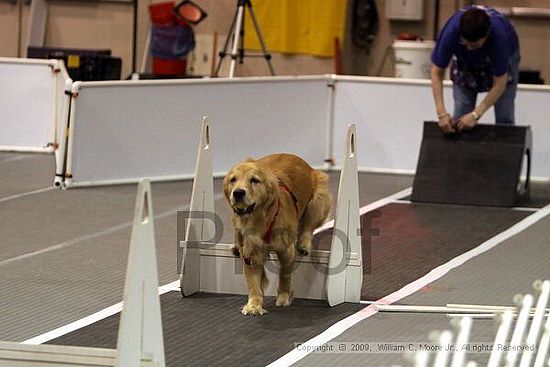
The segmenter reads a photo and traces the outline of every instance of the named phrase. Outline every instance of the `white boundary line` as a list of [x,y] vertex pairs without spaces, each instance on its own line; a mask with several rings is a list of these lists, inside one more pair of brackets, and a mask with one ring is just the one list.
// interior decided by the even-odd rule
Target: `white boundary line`
[[[32,257],[69,247],[80,243],[89,240],[104,236],[132,226],[133,222],[131,220],[130,222],[126,222],[113,226],[101,231],[74,238],[33,252],[27,253],[0,261],[0,267],[9,264]],[[172,215],[178,211],[188,209],[188,206],[182,206],[182,207],[169,210],[154,216],[155,219],[160,219]]]
[[[385,304],[391,304],[408,296],[447,274],[451,270],[456,268],[475,257],[493,248],[508,239],[516,235],[550,214],[550,205],[547,205],[506,230],[493,237],[475,248],[454,258],[446,263],[434,269],[424,276],[409,284],[397,291],[375,302]],[[268,367],[277,367],[290,366],[307,356],[311,351],[337,337],[353,326],[378,312],[375,306],[372,304],[331,326],[322,333],[303,344],[301,350],[295,349],[268,365]],[[310,352],[304,351],[309,349]]]
[[[360,208],[360,217],[366,213],[377,209],[388,204],[392,203],[401,198],[410,195],[412,191],[411,186],[394,194],[383,198],[365,206]],[[334,227],[334,219],[325,223],[314,231],[314,235],[320,232],[328,229]]]
[[[23,341],[22,344],[38,345],[49,341],[72,332],[118,313],[122,311],[123,301],[76,321],[40,335]],[[158,289],[160,295],[176,290],[179,291],[179,280],[162,286]]]
[[13,156],[1,159],[0,160],[0,164],[7,163],[24,160],[27,159],[34,157],[36,155],[26,154],[20,154],[16,155],[13,155]]
[[49,191],[55,189],[55,187],[54,186],[50,186],[48,187],[47,187],[31,191],[13,195],[8,197],[0,198],[0,203],[7,202],[7,201],[16,199],[24,197]]
[[[58,328],[24,341],[23,344],[41,344],[69,333],[99,321],[120,312],[122,308],[122,301],[116,304],[99,311],[93,314]],[[410,194],[411,188],[408,188],[397,193],[360,208],[360,213],[364,214],[365,213],[383,206],[391,202],[397,198],[403,197]],[[179,280],[176,281],[163,286],[159,287],[159,296],[170,291],[180,291],[179,284]],[[214,195],[215,200],[219,199],[223,194]],[[320,227],[317,231],[323,230]],[[128,226],[132,224],[129,221]],[[0,261],[0,266],[3,264]],[[157,219],[159,216],[155,216]],[[121,227],[122,225],[116,226]]]
[[[22,344],[31,344],[35,345],[44,343],[99,321],[122,311],[122,302],[115,304],[83,318],[45,333],[23,341]],[[86,240],[108,234],[127,227],[131,226],[134,222],[127,222],[110,228],[106,230],[64,242],[64,243],[31,253],[27,254],[0,262],[0,266],[7,262],[11,262],[39,254],[55,250],[75,244],[81,241]],[[171,291],[179,291],[180,280],[177,280],[168,284],[159,287],[159,295],[167,293]],[[154,216],[154,220],[168,216],[178,211],[189,209],[189,204],[185,206],[164,212],[158,215]],[[218,194],[214,196],[215,201],[223,197],[223,194]]]
[[[356,324],[378,312],[374,304],[391,304],[417,291],[426,285],[442,277],[450,271],[476,256],[489,250],[509,238],[524,230],[546,216],[550,213],[550,204],[475,248],[434,269],[429,273],[395,292],[375,302],[362,301],[363,304],[372,304],[333,325],[322,333],[306,342],[303,346],[319,346],[335,338]],[[23,344],[41,344],[92,324],[120,312],[122,308],[122,302],[120,302],[79,320],[24,341]],[[397,193],[360,208],[361,215],[381,207],[410,194],[412,188],[407,188]],[[295,349],[270,364],[269,367],[289,366],[306,357],[309,353]],[[159,295],[174,291],[179,291],[179,279],[163,286],[159,287]],[[323,230],[319,227],[318,231]]]

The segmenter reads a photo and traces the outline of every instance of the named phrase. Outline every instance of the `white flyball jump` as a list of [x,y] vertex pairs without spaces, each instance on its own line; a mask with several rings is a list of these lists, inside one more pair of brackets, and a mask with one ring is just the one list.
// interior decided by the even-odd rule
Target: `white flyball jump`
[[[359,209],[359,198],[356,149],[356,125],[350,125],[347,132],[345,158],[340,178],[340,185],[337,199],[335,224],[331,240],[331,251],[315,250],[308,256],[297,255],[293,281],[295,297],[299,298],[327,300],[331,306],[346,302],[359,302],[363,277]],[[216,242],[217,232],[214,206],[211,129],[206,116],[202,123],[190,209],[190,214],[186,223],[181,217],[178,221],[180,228],[186,225],[185,239],[178,239],[180,248],[179,258],[181,291],[185,297],[197,292],[240,294],[247,295],[246,283],[242,271],[242,260],[233,255],[232,244],[224,244]],[[269,282],[265,294],[270,296],[275,295],[279,266],[276,256],[272,253],[266,262],[267,275]]]
[[124,301],[121,316],[116,349],[110,349],[49,345],[29,345],[10,342],[0,342],[0,367],[72,366],[159,367],[165,366],[161,313],[158,291],[158,276],[154,234],[154,224],[150,180],[142,180],[139,184],[135,208],[124,292]]

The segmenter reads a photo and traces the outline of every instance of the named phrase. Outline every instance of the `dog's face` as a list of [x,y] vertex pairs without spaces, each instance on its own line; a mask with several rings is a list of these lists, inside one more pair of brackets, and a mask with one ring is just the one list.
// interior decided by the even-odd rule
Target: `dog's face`
[[225,177],[223,183],[225,196],[236,215],[241,216],[250,215],[256,210],[269,205],[275,200],[274,182],[275,178],[270,174],[261,169],[252,161],[248,161],[235,165]]

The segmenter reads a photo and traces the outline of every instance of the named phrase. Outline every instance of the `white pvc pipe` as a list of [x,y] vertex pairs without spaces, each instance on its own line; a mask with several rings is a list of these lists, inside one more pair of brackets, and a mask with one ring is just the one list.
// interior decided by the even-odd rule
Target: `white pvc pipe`
[[54,81],[52,84],[52,103],[53,107],[51,113],[50,134],[49,145],[54,145],[58,143],[57,130],[57,123],[59,116],[59,110],[58,106],[59,100],[58,81],[61,76],[61,70],[62,66],[59,66],[64,64],[62,60],[54,60],[55,62],[52,66],[52,73],[54,73]]
[[498,328],[493,346],[487,366],[488,367],[499,367],[501,363],[503,352],[498,346],[504,344],[508,338],[514,316],[513,311],[508,309],[509,310],[505,310],[501,317],[501,322]]
[[267,76],[245,77],[240,77],[231,79],[227,78],[205,78],[183,79],[161,79],[139,80],[127,80],[105,81],[86,81],[81,83],[85,85],[86,89],[100,87],[98,88],[118,86],[126,87],[143,86],[187,86],[196,84],[203,85],[209,85],[224,84],[235,85],[256,83],[261,84],[267,82],[312,81],[325,81],[332,76],[328,74],[324,75],[287,76]]
[[326,120],[325,133],[326,138],[325,165],[325,169],[331,169],[335,162],[331,161],[334,159],[333,147],[334,133],[333,129],[334,125],[334,103],[335,87],[335,82],[332,78],[327,81],[328,94],[327,92]]
[[455,319],[456,318],[469,317],[473,319],[493,319],[498,316],[498,314],[492,313],[480,313],[476,314],[472,313],[451,313],[446,315],[447,318]]
[[548,352],[550,345],[550,316],[547,316],[545,325],[545,329],[537,350],[537,355],[533,367],[544,367],[545,361],[548,359],[548,365],[550,365],[550,360],[548,357]]
[[72,174],[73,164],[73,157],[74,133],[76,121],[75,122],[76,110],[76,99],[78,95],[81,82],[77,81],[72,84],[71,89],[72,96],[71,97],[71,105],[69,117],[69,132],[68,130],[69,137],[68,142],[66,163],[65,172],[64,188],[71,187],[73,180]]
[[387,312],[401,312],[424,313],[487,313],[487,309],[481,309],[477,310],[473,309],[453,308],[448,307],[444,306],[434,306],[412,305],[384,305],[380,304],[375,306],[378,311]]
[[425,350],[421,350],[423,351],[419,351],[415,354],[414,365],[416,367],[426,367],[428,366],[429,356],[429,352]]
[[54,182],[54,186],[61,187],[63,184],[66,167],[65,166],[65,158],[67,154],[67,136],[69,128],[70,104],[72,97],[64,92],[71,93],[72,79],[68,78],[65,81],[65,86],[61,103],[63,104],[61,115],[57,120],[57,122],[60,126],[58,140],[58,145],[56,157],[56,162]]
[[441,347],[436,354],[434,362],[433,367],[446,367],[449,358],[450,352],[447,346],[451,343],[453,335],[451,331],[445,330],[440,334],[439,339],[439,346]]
[[[493,311],[504,311],[509,309],[512,310],[516,310],[517,307],[512,306],[508,306],[486,305],[477,305],[471,304],[473,305],[463,304],[447,304],[447,307],[455,308],[472,309],[483,309]],[[537,309],[532,307],[531,312],[533,312]],[[546,311],[550,311],[550,308],[546,308]]]
[[463,317],[460,322],[460,329],[457,338],[455,346],[456,350],[453,354],[453,357],[451,363],[451,367],[463,367],[465,363],[466,349],[465,347],[468,342],[469,337],[472,324],[472,319],[468,317]]
[[[535,313],[529,331],[526,342],[528,346],[533,346],[537,343],[543,322],[546,306],[547,306],[550,293],[550,281],[546,280],[541,285],[540,283],[535,285],[536,288],[540,287],[541,292],[537,302]],[[526,348],[523,353],[520,363],[520,367],[528,367],[531,365],[531,361],[534,354],[533,350],[529,348]]]
[[[527,327],[528,319],[530,310],[533,303],[533,296],[529,294],[523,297],[522,304],[519,315],[512,337],[510,344],[512,346],[520,346],[524,339],[525,331]],[[515,348],[511,348],[508,352],[506,357],[505,367],[514,367],[518,356],[518,352]]]
[[517,308],[513,306],[506,306],[490,305],[460,304],[447,304],[447,307],[455,308],[472,309],[481,309],[492,310],[503,311],[509,309],[515,310]]
[[[334,75],[334,79],[338,81],[361,82],[367,82],[384,84],[403,85],[403,84],[410,85],[430,85],[430,79],[413,79],[403,78],[381,77],[356,76],[344,75]],[[550,90],[550,86],[548,85],[518,84],[518,90],[548,91]],[[452,82],[450,80],[446,80],[443,82],[444,86],[452,86]]]
[[[65,187],[68,188],[91,187],[104,186],[122,185],[135,184],[139,182],[141,178],[121,179],[110,180],[88,181],[78,181],[74,182],[70,177],[65,180]],[[173,175],[159,176],[147,177],[152,182],[164,182],[186,180],[191,180],[195,177],[193,174],[184,174],[180,175]],[[69,168],[67,168],[67,175],[72,174],[72,172],[69,172]],[[218,176],[214,175],[214,177],[223,177],[223,175]],[[67,163],[67,167],[69,167],[69,160]]]
[[0,151],[13,152],[17,152],[38,153],[52,153],[53,151],[53,147],[49,146],[43,147],[29,147],[17,146],[19,147],[11,146],[6,146],[0,145]]
[[[499,316],[501,312],[502,311],[496,311],[498,312],[488,313],[450,313],[446,315],[449,318],[457,318],[466,316],[470,317],[474,319],[493,319]],[[534,317],[534,313],[529,314],[529,319],[535,318]],[[517,317],[517,313],[513,313],[513,317]],[[546,313],[545,316],[549,316],[550,314],[550,313]],[[477,310],[480,311],[482,310]]]

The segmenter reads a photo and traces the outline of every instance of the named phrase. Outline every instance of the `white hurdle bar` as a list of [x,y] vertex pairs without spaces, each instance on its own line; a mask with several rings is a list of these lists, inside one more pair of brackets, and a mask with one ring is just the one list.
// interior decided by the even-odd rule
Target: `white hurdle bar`
[[548,351],[550,347],[550,316],[547,316],[546,321],[544,327],[544,331],[540,341],[539,347],[537,353],[534,364],[534,367],[542,367],[546,364],[548,367],[550,364],[550,358],[548,358]]
[[502,357],[504,353],[497,345],[502,345],[508,340],[508,336],[510,332],[512,323],[514,316],[512,310],[505,310],[502,314],[500,318],[500,324],[498,328],[493,345],[493,349],[491,352],[487,366],[488,367],[497,367],[501,366]]
[[[449,304],[445,307],[435,307],[405,306],[387,309],[381,305],[381,311],[414,312],[422,311],[427,312],[438,313],[451,306],[464,312],[483,312],[492,311],[497,315],[500,322],[494,340],[488,362],[486,367],[545,367],[550,366],[550,360],[547,353],[550,348],[550,317],[547,313],[547,306],[550,301],[550,280],[536,280],[532,286],[539,295],[536,305],[533,309],[534,297],[530,294],[523,296],[517,294],[514,298],[517,307],[501,306]],[[468,348],[462,348],[468,342],[472,321],[476,314],[474,313],[470,316],[464,316],[459,320],[451,320],[456,324],[460,322],[460,331],[456,341],[451,367],[468,367],[473,361],[467,362],[465,354]],[[433,367],[447,367],[448,356],[443,347],[437,352]],[[417,352],[413,358],[414,364],[428,366],[429,354]],[[451,332],[447,330],[438,335],[439,346],[449,345],[452,337]],[[510,346],[507,351],[501,346]],[[517,363],[521,351],[521,360]],[[529,325],[529,318],[533,319]],[[513,323],[516,317],[515,326]]]
[[[521,304],[517,321],[513,332],[512,337],[510,342],[512,346],[519,346],[525,339],[525,332],[527,328],[530,310],[533,303],[533,296],[527,293],[521,300]],[[505,367],[514,367],[516,364],[517,357],[519,353],[514,347],[507,352],[504,363]]]
[[455,348],[451,362],[451,367],[463,367],[466,363],[466,346],[468,342],[471,330],[472,324],[472,317],[464,317],[460,320],[459,327],[459,331],[457,336]]
[[[535,290],[540,292],[532,322],[526,340],[527,345],[535,345],[539,339],[543,324],[546,306],[547,306],[550,293],[550,280],[543,281],[545,282],[536,281],[534,285]],[[519,367],[530,367],[534,352],[532,349],[527,349],[523,352]]]
[[436,367],[446,367],[449,359],[450,354],[450,350],[448,346],[451,342],[453,337],[453,333],[449,330],[444,330],[446,331],[441,332],[438,338],[439,348],[435,358],[433,366]]
[[[430,334],[430,338],[436,340],[439,347],[432,362],[433,367],[476,367],[477,363],[473,361],[466,362],[466,347],[471,333],[472,321],[471,317],[466,316],[459,320],[453,320],[452,324],[458,328],[457,338],[454,345],[454,349],[449,348],[449,345],[452,345],[453,333],[449,330],[445,330],[440,333],[435,331]],[[404,358],[411,360],[415,367],[428,367],[430,364],[431,353],[425,349],[422,349],[413,354],[406,354]]]
[[[294,294],[296,298],[317,299],[327,300],[331,306],[346,302],[359,302],[363,276],[359,210],[359,199],[357,167],[355,125],[350,125],[347,133],[345,161],[341,172],[334,233],[339,232],[339,237],[333,234],[331,250],[315,250],[308,256],[296,255],[296,267],[293,278]],[[183,295],[188,296],[197,292],[224,293],[246,295],[248,291],[242,271],[242,261],[233,254],[232,245],[213,242],[215,237],[213,179],[210,128],[207,116],[203,119],[190,206],[191,216],[187,223],[185,239],[178,242],[181,249],[180,289]],[[274,254],[270,254],[266,262],[268,285],[264,293],[269,296],[275,295],[279,269],[278,260]],[[344,235],[347,241],[343,241]]]
[[0,367],[72,366],[159,367],[165,367],[162,323],[158,290],[158,276],[154,232],[154,224],[150,180],[142,180],[139,184],[135,208],[124,292],[124,301],[121,316],[116,349],[111,349],[49,345],[31,345],[8,342],[0,342]]

